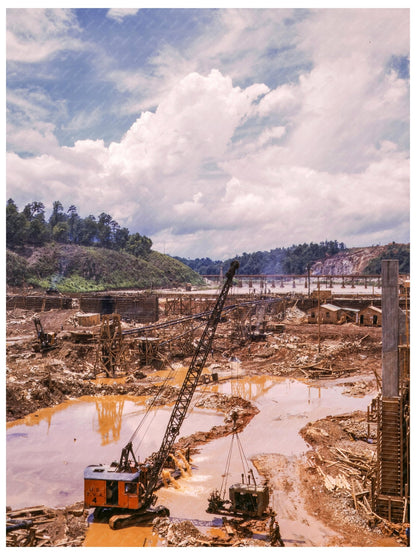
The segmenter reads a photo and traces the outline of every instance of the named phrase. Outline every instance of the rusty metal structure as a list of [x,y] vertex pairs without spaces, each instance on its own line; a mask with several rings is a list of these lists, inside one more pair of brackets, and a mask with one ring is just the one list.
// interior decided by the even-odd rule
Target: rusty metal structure
[[44,331],[42,324],[39,318],[35,317],[33,320],[36,330],[37,337],[37,341],[33,345],[34,350],[38,352],[42,352],[43,353],[56,348],[56,333],[48,333]]

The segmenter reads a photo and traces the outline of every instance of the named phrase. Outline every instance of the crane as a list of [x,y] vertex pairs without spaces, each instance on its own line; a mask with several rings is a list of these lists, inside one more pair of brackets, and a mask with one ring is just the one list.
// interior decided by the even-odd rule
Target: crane
[[169,510],[162,506],[155,506],[157,499],[155,495],[161,472],[179,433],[212,345],[216,330],[227,295],[239,265],[238,261],[233,261],[226,275],[225,281],[196,348],[171,415],[159,450],[150,457],[147,463],[139,463],[134,454],[131,440],[122,449],[119,461],[106,465],[90,465],[84,469],[84,508],[110,509],[113,514],[109,520],[110,527],[114,529],[130,526],[155,517],[169,515]]

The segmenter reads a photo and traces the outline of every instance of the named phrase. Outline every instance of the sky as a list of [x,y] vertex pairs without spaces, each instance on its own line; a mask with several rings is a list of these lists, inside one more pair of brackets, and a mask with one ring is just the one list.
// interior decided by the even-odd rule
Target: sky
[[143,8],[8,8],[6,12],[6,178],[6,200],[12,198],[21,211],[28,202],[41,201],[48,213],[58,199],[66,210],[75,204],[81,217],[109,213],[121,226],[152,238],[153,249],[174,256],[223,260],[246,252],[265,251],[294,244],[335,240],[354,247],[410,241],[410,137],[409,106],[410,10],[406,8],[168,8]]

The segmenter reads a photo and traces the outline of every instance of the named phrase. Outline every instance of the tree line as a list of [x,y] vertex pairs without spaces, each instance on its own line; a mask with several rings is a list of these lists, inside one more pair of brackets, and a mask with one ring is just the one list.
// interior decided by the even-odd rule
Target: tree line
[[90,215],[84,218],[79,216],[76,208],[73,204],[65,211],[61,201],[54,201],[51,216],[46,220],[44,203],[36,201],[29,203],[20,212],[13,199],[8,199],[6,207],[6,245],[8,249],[16,250],[25,245],[40,247],[51,241],[63,244],[70,244],[99,247],[120,251],[124,251],[139,257],[144,257],[150,253],[152,245],[151,239],[139,233],[130,234],[129,230],[125,227],[121,227],[109,214],[103,212],[97,217]]
[[393,259],[398,260],[399,268],[399,274],[410,274],[410,244],[399,244],[393,241],[393,242],[387,245],[382,255],[376,257],[369,261],[363,273],[372,274],[381,274],[382,259]]
[[275,274],[293,274],[298,275],[306,273],[309,266],[316,262],[346,249],[345,244],[336,240],[326,241],[318,243],[305,243],[296,245],[286,248],[276,248],[269,251],[257,251],[253,253],[244,253],[240,256],[236,256],[231,259],[224,261],[214,261],[209,258],[202,258],[190,259],[175,257],[180,261],[202,275],[219,275],[222,267],[225,272],[232,260],[238,260],[240,265],[239,268],[239,274],[244,275]]

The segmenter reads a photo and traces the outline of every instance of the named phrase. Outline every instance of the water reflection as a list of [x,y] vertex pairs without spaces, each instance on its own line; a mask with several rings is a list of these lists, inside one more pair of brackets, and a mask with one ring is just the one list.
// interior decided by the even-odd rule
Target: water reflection
[[[7,426],[7,503],[14,509],[41,504],[58,507],[83,499],[83,471],[86,465],[113,461],[119,458],[121,447],[127,443],[146,410],[145,399],[125,396],[113,396],[101,398],[84,398],[42,411]],[[263,453],[275,453],[287,460],[300,455],[309,448],[298,432],[307,422],[317,420],[326,416],[366,409],[372,396],[358,398],[343,395],[340,387],[325,388],[318,385],[312,386],[297,380],[267,376],[243,377],[239,368],[239,374],[226,381],[212,382],[199,389],[211,393],[238,394],[254,403],[260,410],[239,436],[248,459]],[[174,517],[206,519],[207,498],[212,490],[220,486],[231,438],[225,437],[202,446],[193,461],[197,468],[179,481],[180,488],[164,488],[158,492],[158,503],[167,505]],[[140,452],[142,460],[159,448],[171,411],[164,408],[151,412],[152,421],[145,442],[141,437]],[[185,419],[180,436],[186,436],[197,431],[206,431],[223,422],[223,417],[212,411],[196,409]],[[110,536],[102,541],[89,536],[87,545],[119,546],[124,545],[142,546],[146,538],[136,536],[116,538],[112,530]],[[230,466],[229,484],[240,479],[241,466],[238,460]],[[96,533],[104,539],[103,526],[97,525]],[[153,543],[147,545],[160,545],[157,538],[151,538]]]
[[97,423],[93,430],[96,431],[101,435],[102,441],[102,446],[112,442],[118,442],[120,438],[120,434],[122,423],[122,418],[124,406],[124,399],[119,400],[116,398],[110,397],[104,397],[95,401],[97,418]]
[[[145,399],[125,396],[111,396],[103,398],[86,397],[55,407],[38,411],[37,416],[7,424],[7,447],[6,451],[7,471],[7,502],[13,509],[42,504],[54,507],[60,507],[83,499],[83,471],[88,464],[108,463],[119,459],[122,447],[128,442],[147,409],[145,405]],[[143,431],[137,441],[140,445],[140,453],[136,453],[139,460],[143,460],[159,448],[172,409],[159,408],[148,412],[151,423],[147,435]],[[198,431],[207,431],[223,422],[223,416],[212,410],[194,409],[193,413],[184,422],[180,436],[186,436]]]

